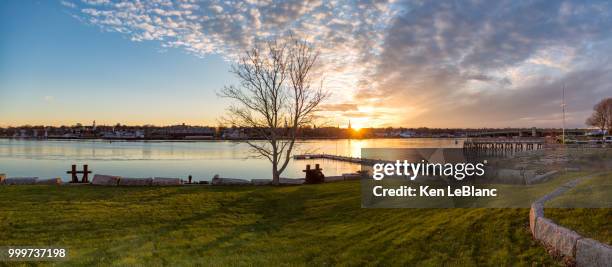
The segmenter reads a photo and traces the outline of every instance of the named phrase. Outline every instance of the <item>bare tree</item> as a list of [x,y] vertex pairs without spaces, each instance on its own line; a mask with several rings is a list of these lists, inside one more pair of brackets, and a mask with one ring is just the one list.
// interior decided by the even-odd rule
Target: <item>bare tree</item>
[[592,115],[586,120],[586,125],[597,127],[603,131],[607,129],[608,133],[612,133],[612,98],[607,98],[602,100],[594,106]]
[[291,37],[289,41],[270,41],[262,45],[257,45],[246,52],[232,68],[231,72],[237,76],[240,81],[240,86],[226,86],[218,95],[234,100],[233,105],[228,108],[228,115],[227,122],[240,127],[246,127],[256,130],[259,136],[265,138],[265,142],[246,141],[256,156],[267,158],[272,164],[272,184],[279,184],[279,178],[289,163],[299,128],[312,123],[320,103],[330,95],[322,87],[322,82],[315,86],[313,74],[313,69],[320,53],[314,48],[304,41]]

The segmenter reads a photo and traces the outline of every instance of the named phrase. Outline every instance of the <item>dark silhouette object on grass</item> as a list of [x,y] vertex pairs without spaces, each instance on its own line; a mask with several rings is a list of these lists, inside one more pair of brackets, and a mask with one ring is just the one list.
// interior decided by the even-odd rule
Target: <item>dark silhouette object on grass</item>
[[306,169],[302,171],[305,172],[305,183],[308,184],[317,184],[324,183],[325,179],[325,177],[319,164],[316,164],[314,169],[310,169],[310,165],[306,165]]

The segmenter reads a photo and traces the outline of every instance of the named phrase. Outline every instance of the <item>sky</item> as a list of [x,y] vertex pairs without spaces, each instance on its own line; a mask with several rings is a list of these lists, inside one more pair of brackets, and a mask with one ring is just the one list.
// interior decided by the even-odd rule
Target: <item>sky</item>
[[308,42],[322,53],[315,73],[332,96],[321,106],[325,124],[347,126],[349,119],[354,127],[562,127],[562,90],[566,88],[566,122],[569,127],[585,127],[584,122],[598,101],[612,95],[612,3],[608,1],[314,1],[305,0],[274,1],[120,1],[100,0],[22,1],[0,1],[0,126],[41,125],[106,124],[143,124],[166,125],[183,123],[216,126],[231,102],[215,94],[225,86],[238,84],[238,80],[229,72],[231,66],[246,49],[266,40],[285,37],[290,33]]

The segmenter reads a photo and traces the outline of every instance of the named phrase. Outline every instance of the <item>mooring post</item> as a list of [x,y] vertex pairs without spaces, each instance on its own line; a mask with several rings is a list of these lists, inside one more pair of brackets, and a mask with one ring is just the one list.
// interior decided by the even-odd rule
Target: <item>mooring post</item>
[[[83,165],[83,171],[77,171],[76,167],[76,163],[71,166],[71,171],[67,171],[67,174],[71,174],[71,183],[88,183],[88,174],[92,173],[92,171],[88,170],[88,166],[87,164]],[[83,174],[82,181],[79,182],[79,180],[77,174]]]
[[85,164],[83,166],[83,172],[82,172],[83,174],[82,183],[88,183],[88,174],[93,172],[88,170],[88,166],[89,165]]
[[79,181],[77,175],[76,166],[74,163],[71,167],[71,171],[67,171],[68,174],[71,174],[71,183],[78,183]]

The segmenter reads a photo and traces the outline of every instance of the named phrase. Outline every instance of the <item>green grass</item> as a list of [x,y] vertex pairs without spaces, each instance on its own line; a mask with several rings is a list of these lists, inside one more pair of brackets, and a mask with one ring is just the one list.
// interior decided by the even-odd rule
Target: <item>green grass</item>
[[[496,208],[528,208],[534,202],[566,183],[590,174],[589,172],[561,172],[556,174],[544,182],[531,185],[513,184],[502,184],[476,185],[483,188],[493,188],[497,189],[497,197],[454,197],[439,197],[433,198],[425,196],[421,197],[401,198],[376,199],[376,201],[372,201],[368,207],[448,207],[458,207],[473,208],[477,207]],[[404,178],[393,180],[385,180],[384,187],[389,188],[396,188],[402,185],[418,187],[423,184],[416,182],[407,182]],[[365,188],[370,188],[375,184],[380,184],[378,181],[368,180],[370,184]],[[445,183],[437,183],[438,188],[445,188],[449,185]],[[427,185],[432,185],[435,183],[431,182]],[[610,208],[611,205],[603,205]]]
[[[608,244],[612,244],[612,209],[606,207],[612,207],[612,173],[607,173],[584,181],[575,187],[569,190],[562,195],[550,201],[546,206],[551,208],[545,208],[545,216],[564,226],[574,230],[584,236],[592,238]],[[552,208],[554,207],[594,207],[592,208]]]
[[0,246],[38,245],[67,247],[70,251],[70,261],[55,263],[88,266],[97,264],[110,265],[215,265],[424,265],[486,265],[505,266],[558,265],[530,235],[528,225],[528,209],[361,209],[359,181],[319,185],[292,187],[210,187],[120,188],[85,186],[0,186]]
[[498,197],[492,198],[477,198],[475,202],[481,207],[530,207],[532,203],[549,193],[555,191],[557,188],[566,183],[589,174],[586,172],[561,172],[544,182],[531,185],[522,185],[500,184],[492,185],[492,187],[498,189]]

